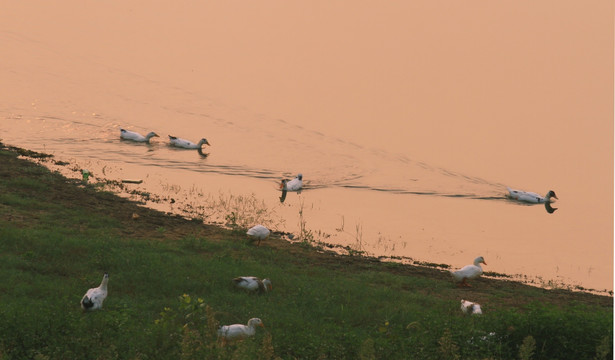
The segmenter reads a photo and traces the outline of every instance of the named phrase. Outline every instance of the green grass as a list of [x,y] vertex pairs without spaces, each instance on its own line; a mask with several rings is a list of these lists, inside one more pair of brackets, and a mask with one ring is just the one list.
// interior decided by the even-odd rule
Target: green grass
[[[485,314],[480,317],[463,316],[459,308],[460,293],[447,278],[402,274],[404,266],[372,263],[315,263],[313,258],[266,246],[256,247],[246,241],[241,233],[225,231],[195,232],[174,239],[171,225],[154,224],[148,236],[126,233],[130,223],[117,218],[112,212],[94,214],[77,203],[61,204],[49,193],[51,186],[66,182],[51,177],[41,185],[24,174],[23,178],[0,177],[0,189],[12,189],[0,196],[0,359],[295,359],[575,359],[612,358],[613,302],[576,300],[557,302],[558,294],[530,287],[509,287],[504,282],[487,290],[476,289],[461,294],[481,297]],[[260,317],[267,328],[258,330],[255,337],[237,345],[222,347],[216,342],[215,328],[218,324],[245,323],[252,317]],[[102,311],[83,313],[78,302],[88,288],[98,286],[105,271],[110,272],[109,294]],[[273,292],[261,296],[250,295],[232,288],[230,279],[241,275],[254,275],[273,279]],[[97,197],[96,192],[86,187],[78,190]],[[108,201],[109,194],[100,194],[100,201]]]

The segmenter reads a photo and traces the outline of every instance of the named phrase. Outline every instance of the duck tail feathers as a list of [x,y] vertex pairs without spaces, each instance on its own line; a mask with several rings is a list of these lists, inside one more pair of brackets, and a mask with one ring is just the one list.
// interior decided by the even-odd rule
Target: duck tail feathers
[[81,304],[82,308],[87,309],[92,308],[94,304],[91,300],[91,299],[86,296],[85,295],[81,302]]

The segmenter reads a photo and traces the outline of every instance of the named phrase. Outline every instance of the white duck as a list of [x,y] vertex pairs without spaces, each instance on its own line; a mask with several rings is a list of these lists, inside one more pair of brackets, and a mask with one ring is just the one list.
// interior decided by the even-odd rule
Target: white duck
[[248,235],[248,238],[254,240],[258,240],[257,246],[261,246],[260,245],[261,240],[267,240],[270,235],[271,231],[264,226],[262,225],[256,225],[248,230],[246,234]]
[[507,188],[509,192],[509,197],[516,200],[525,202],[534,203],[548,203],[552,202],[551,198],[558,199],[554,191],[550,190],[544,197],[536,193],[518,190]]
[[253,318],[249,320],[247,325],[239,324],[228,325],[222,326],[218,329],[218,336],[220,340],[221,338],[223,344],[232,341],[241,340],[255,335],[256,330],[256,326],[264,327],[263,322],[258,318]]
[[465,300],[461,299],[461,309],[465,314],[478,315],[482,315],[482,310],[480,304],[472,302]]
[[262,280],[257,277],[249,276],[243,276],[232,279],[236,287],[252,292],[257,292],[264,293],[272,290],[272,284],[270,280],[266,278]]
[[107,296],[107,285],[109,277],[108,273],[104,273],[102,281],[99,287],[89,289],[84,296],[81,301],[81,307],[85,310],[92,310],[101,309],[104,301]]
[[302,175],[303,174],[299,173],[296,178],[293,179],[289,181],[285,179],[281,181],[280,189],[284,191],[296,192],[300,192],[303,186]]
[[120,129],[120,138],[125,140],[129,140],[137,142],[142,142],[149,143],[150,139],[153,137],[158,137],[158,136],[155,132],[151,132],[144,136],[136,132],[130,131],[124,129]]
[[480,263],[487,265],[483,257],[479,255],[474,261],[474,265],[467,265],[460,269],[456,271],[451,271],[453,278],[462,285],[467,287],[471,286],[465,281],[468,279],[473,279],[478,277],[482,275],[483,271]]
[[199,149],[203,146],[201,145],[206,145],[211,146],[207,139],[203,138],[197,143],[194,143],[188,140],[183,139],[173,136],[169,135],[170,143],[171,145],[182,148],[191,149]]

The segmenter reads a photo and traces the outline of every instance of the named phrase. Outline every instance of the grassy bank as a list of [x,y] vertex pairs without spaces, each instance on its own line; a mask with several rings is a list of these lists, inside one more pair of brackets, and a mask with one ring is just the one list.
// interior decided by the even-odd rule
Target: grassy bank
[[[503,280],[479,279],[470,290],[455,287],[447,273],[436,270],[318,252],[308,247],[273,239],[257,247],[247,242],[242,232],[226,230],[143,208],[91,185],[63,177],[29,161],[16,157],[21,150],[0,148],[0,278],[0,359],[295,359],[612,359],[613,298],[561,290],[549,291]],[[258,330],[255,337],[239,344],[222,347],[216,341],[215,330],[219,324],[246,323],[250,317],[261,317],[266,327]],[[98,286],[105,270],[110,274],[108,297],[102,311],[83,313],[78,304],[87,288]],[[273,292],[260,296],[249,295],[231,288],[231,279],[244,274],[272,278]],[[461,298],[481,303],[485,315],[469,317],[459,310]]]

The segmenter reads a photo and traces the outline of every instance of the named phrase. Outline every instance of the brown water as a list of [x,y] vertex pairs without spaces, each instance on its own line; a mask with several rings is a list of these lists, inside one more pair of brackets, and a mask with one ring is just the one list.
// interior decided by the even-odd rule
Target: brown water
[[[0,93],[0,137],[5,143],[55,154],[58,159],[71,161],[101,177],[144,179],[143,185],[130,185],[199,207],[225,196],[254,197],[270,210],[269,226],[298,234],[301,208],[305,226],[327,242],[349,245],[376,255],[408,256],[416,260],[463,266],[482,254],[489,265],[484,270],[532,277],[596,289],[613,290],[613,2],[543,1],[488,2],[480,1],[406,1],[212,2],[183,1],[168,3],[75,0],[61,2],[4,2],[0,7]],[[558,193],[557,212],[549,214],[542,205],[526,206],[505,199],[506,186],[543,193],[551,189]],[[196,141],[205,136],[212,144],[209,157],[167,147],[167,133]],[[277,181],[303,172],[308,188],[280,203]],[[162,136],[148,146],[119,141],[119,127],[146,133],[152,129]]]

